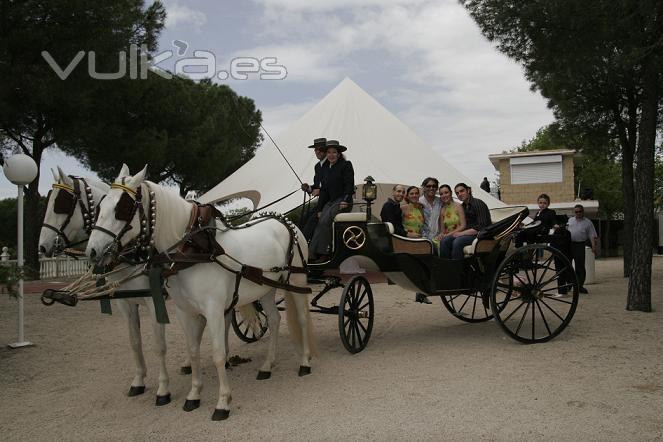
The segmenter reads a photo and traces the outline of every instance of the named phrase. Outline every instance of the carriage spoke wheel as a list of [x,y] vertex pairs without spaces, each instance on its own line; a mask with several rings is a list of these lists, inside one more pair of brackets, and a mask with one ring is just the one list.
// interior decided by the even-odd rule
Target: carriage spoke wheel
[[475,323],[487,321],[493,318],[490,306],[484,304],[481,292],[478,291],[473,293],[468,293],[445,295],[441,296],[442,303],[445,307],[452,315],[461,320],[466,322]]
[[366,346],[370,338],[373,326],[374,312],[374,304],[372,291],[369,283],[363,276],[356,276],[345,287],[342,294],[339,306],[339,331],[342,343],[347,350],[351,353],[357,353],[363,350]]
[[257,331],[253,330],[239,311],[233,309],[231,323],[234,331],[241,340],[248,343],[252,343],[257,341],[264,336],[268,328],[267,316],[263,310],[261,304],[256,300],[253,305],[257,313],[260,323],[260,329]]
[[495,318],[501,328],[514,339],[524,343],[536,343],[545,342],[555,337],[567,327],[575,312],[579,297],[577,278],[569,260],[557,249],[541,244],[532,244],[518,249],[507,257],[499,266],[494,277],[490,300],[492,309],[495,313]]

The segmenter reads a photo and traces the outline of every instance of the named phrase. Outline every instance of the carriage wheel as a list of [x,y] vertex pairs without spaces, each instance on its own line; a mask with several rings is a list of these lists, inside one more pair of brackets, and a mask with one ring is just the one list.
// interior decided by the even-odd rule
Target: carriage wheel
[[363,350],[366,346],[370,338],[372,330],[374,315],[374,306],[372,290],[368,281],[362,276],[356,276],[345,287],[342,294],[339,306],[339,331],[342,343],[347,350],[351,353],[357,353]]
[[238,337],[243,341],[248,343],[252,343],[257,341],[264,336],[268,328],[267,316],[263,310],[261,305],[257,300],[252,304],[256,310],[260,323],[260,330],[256,333],[249,325],[242,316],[240,312],[234,309],[233,310],[232,318],[231,322],[233,329]]
[[[555,337],[565,329],[574,315],[578,302],[578,281],[569,260],[557,249],[541,244],[532,244],[518,249],[505,258],[499,266],[494,277],[490,300],[493,312],[497,312],[495,318],[499,325],[509,336],[523,343],[536,343],[545,342]],[[563,295],[564,290],[569,294]]]
[[462,321],[474,323],[484,322],[494,318],[490,308],[484,304],[481,291],[480,292],[468,293],[446,295],[441,296],[442,303],[451,314]]

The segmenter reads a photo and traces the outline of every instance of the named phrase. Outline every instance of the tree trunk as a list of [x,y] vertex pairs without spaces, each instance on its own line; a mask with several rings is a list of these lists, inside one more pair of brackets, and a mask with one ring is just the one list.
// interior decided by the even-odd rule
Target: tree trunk
[[627,304],[626,310],[635,310],[647,312],[651,312],[651,280],[653,232],[653,217],[654,169],[655,147],[659,95],[658,88],[658,74],[655,68],[651,63],[644,65],[642,100],[642,110],[640,124],[638,131],[638,144],[635,157],[636,162],[635,187],[637,191],[634,198],[633,242]]
[[634,200],[635,196],[634,185],[634,173],[633,169],[634,155],[633,149],[629,146],[623,146],[622,151],[622,186],[624,202],[624,221],[623,250],[624,254],[623,265],[623,277],[629,277],[631,270],[634,223]]
[[24,240],[25,262],[29,276],[39,280],[39,271],[40,267],[38,251],[39,236],[44,214],[40,210],[40,206],[39,202],[40,196],[38,191],[40,174],[40,165],[44,147],[42,137],[46,135],[46,130],[43,128],[39,128],[34,135],[34,140],[32,144],[32,157],[37,165],[38,172],[35,180],[25,187],[24,230]]

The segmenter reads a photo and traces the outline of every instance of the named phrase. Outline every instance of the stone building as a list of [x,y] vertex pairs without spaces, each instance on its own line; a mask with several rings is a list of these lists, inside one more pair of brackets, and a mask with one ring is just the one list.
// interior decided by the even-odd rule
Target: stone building
[[560,149],[556,150],[508,153],[489,155],[489,159],[495,168],[500,174],[500,182],[501,200],[510,205],[527,205],[531,212],[538,210],[537,197],[544,192],[552,198],[550,207],[560,214],[572,215],[574,205],[580,203],[585,207],[586,216],[591,217],[596,215],[598,208],[598,201],[590,199],[580,200],[574,181],[574,164],[580,155],[573,150]]

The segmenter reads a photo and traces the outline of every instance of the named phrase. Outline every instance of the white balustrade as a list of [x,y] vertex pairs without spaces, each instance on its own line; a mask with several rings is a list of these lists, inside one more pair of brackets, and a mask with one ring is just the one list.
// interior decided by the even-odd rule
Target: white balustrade
[[[87,259],[77,259],[70,257],[55,257],[53,258],[40,258],[40,279],[65,278],[79,276],[83,274],[88,270],[89,266]],[[7,265],[16,264],[16,259],[6,259],[7,257],[3,254],[0,265]]]

